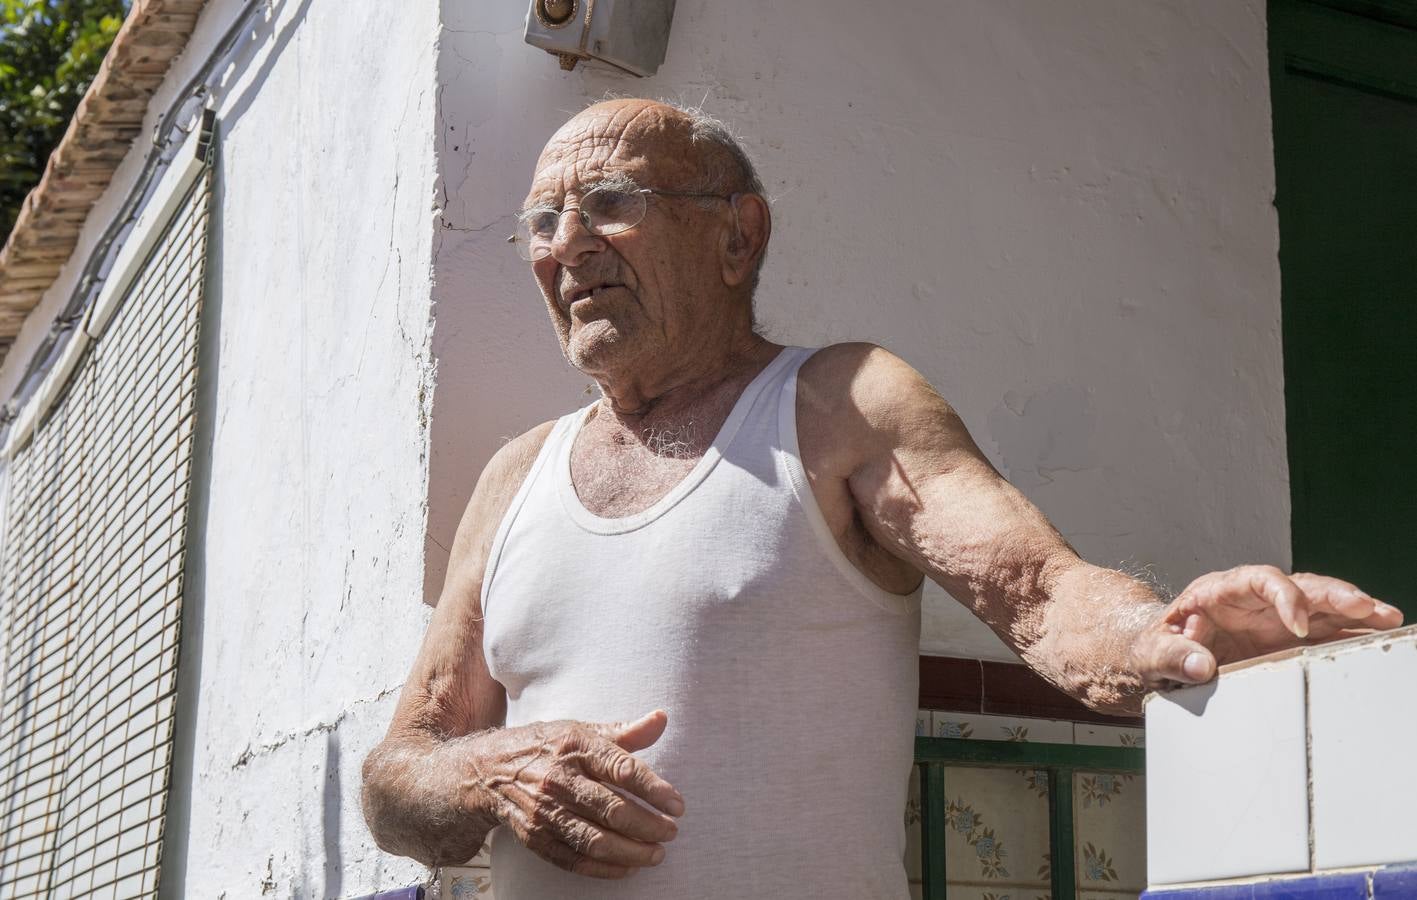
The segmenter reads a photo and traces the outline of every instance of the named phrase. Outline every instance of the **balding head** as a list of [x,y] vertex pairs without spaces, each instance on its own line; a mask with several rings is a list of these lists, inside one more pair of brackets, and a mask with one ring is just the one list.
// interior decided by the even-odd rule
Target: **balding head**
[[614,99],[593,104],[569,120],[549,140],[536,166],[539,172],[556,157],[584,148],[585,143],[613,137],[622,144],[617,153],[622,158],[638,155],[657,165],[653,174],[667,178],[684,189],[726,194],[741,193],[764,194],[763,186],[747,154],[722,122],[695,108],[679,107],[659,101],[640,99]]
[[[540,155],[521,219],[527,222],[533,214],[556,230],[542,229],[533,244],[533,268],[569,361],[584,370],[644,363],[648,353],[673,357],[694,341],[712,340],[712,331],[752,331],[752,296],[771,225],[760,184],[746,156],[722,124],[698,112],[655,101],[622,99],[598,103],[577,114],[552,136]],[[591,219],[560,214],[593,192],[598,204],[614,196],[617,209],[633,209],[642,216],[625,228],[601,233]]]

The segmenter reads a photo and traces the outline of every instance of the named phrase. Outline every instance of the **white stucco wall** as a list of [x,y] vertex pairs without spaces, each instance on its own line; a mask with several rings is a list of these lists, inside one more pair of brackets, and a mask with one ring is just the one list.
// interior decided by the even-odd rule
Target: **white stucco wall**
[[[1093,562],[1151,567],[1157,578],[1178,588],[1203,571],[1249,560],[1288,564],[1288,499],[1284,436],[1277,251],[1263,1],[1237,0],[1058,3],[988,0],[944,4],[915,0],[884,6],[841,0],[810,4],[720,0],[678,0],[666,65],[642,81],[593,66],[563,74],[553,58],[521,42],[525,4],[444,2],[438,146],[447,200],[436,253],[435,391],[430,482],[429,591],[435,591],[458,516],[482,465],[503,439],[588,401],[588,381],[564,364],[525,265],[503,244],[542,143],[569,114],[610,91],[700,102],[738,130],[772,194],[775,230],[758,300],[762,323],[775,340],[814,345],[857,338],[881,342],[920,368],[956,407],[989,456]],[[927,652],[1008,657],[991,635],[932,585],[922,646]]]
[[[421,599],[431,367],[428,349],[433,224],[436,3],[343,3],[338,0],[278,0],[241,41],[215,94],[220,140],[203,339],[203,379],[180,681],[182,694],[164,861],[164,897],[347,897],[422,878],[422,867],[374,851],[358,805],[359,763],[384,729],[428,616]],[[77,273],[137,175],[149,142],[140,138],[92,215],[75,256],[0,373],[0,388],[8,395],[35,339],[72,289]],[[191,40],[150,107],[145,137],[247,2],[211,0]]]
[[[421,868],[374,852],[358,806],[359,762],[386,728],[394,697],[427,621],[419,606],[426,485],[426,416],[432,376],[427,349],[432,239],[435,3],[346,4],[333,0],[284,0],[262,46],[238,67],[218,109],[222,127],[214,278],[220,339],[212,350],[215,393],[205,398],[214,424],[203,557],[198,571],[203,621],[189,822],[184,882],[172,892],[186,897],[347,896],[421,877]],[[218,2],[205,15],[214,27],[234,3]]]
[[[503,243],[541,143],[573,111],[609,90],[701,101],[740,130],[774,195],[775,234],[758,306],[770,337],[797,343],[874,339],[906,356],[957,406],[986,451],[1091,560],[1151,565],[1171,585],[1219,565],[1288,559],[1277,268],[1263,2],[955,2],[771,4],[739,0],[680,0],[665,69],[644,81],[585,66],[570,75],[521,40],[521,1],[349,4],[328,0],[280,0],[239,51],[217,96],[222,134],[213,240],[194,522],[182,721],[165,864],[167,896],[345,896],[413,880],[421,870],[374,852],[357,808],[358,763],[381,733],[424,626],[423,527],[434,585],[476,473],[503,439],[587,401],[588,381],[564,365],[525,266]],[[78,251],[0,372],[3,397],[137,173],[141,141],[90,219]],[[937,591],[927,605],[925,651],[1000,655],[1000,647]],[[244,3],[214,0],[152,106],[151,127]],[[436,298],[437,387],[431,390],[428,297]]]

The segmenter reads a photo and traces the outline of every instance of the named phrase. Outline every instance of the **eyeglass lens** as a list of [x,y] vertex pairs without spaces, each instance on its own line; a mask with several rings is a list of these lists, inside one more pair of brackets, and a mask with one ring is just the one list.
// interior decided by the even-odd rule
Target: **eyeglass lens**
[[[613,235],[630,229],[642,220],[646,211],[645,193],[611,188],[600,188],[588,192],[582,197],[577,210],[581,223],[590,233],[600,236]],[[524,215],[518,222],[516,241],[520,254],[527,260],[538,259],[548,255],[561,218],[565,211],[537,210]]]

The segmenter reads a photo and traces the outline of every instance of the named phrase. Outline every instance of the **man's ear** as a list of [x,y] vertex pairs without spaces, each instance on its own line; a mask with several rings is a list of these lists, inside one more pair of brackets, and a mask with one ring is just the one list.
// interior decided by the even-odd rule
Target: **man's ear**
[[727,240],[723,255],[722,274],[725,284],[735,288],[750,281],[758,259],[765,250],[771,230],[771,213],[764,198],[754,193],[738,193],[728,198],[734,215],[734,227]]

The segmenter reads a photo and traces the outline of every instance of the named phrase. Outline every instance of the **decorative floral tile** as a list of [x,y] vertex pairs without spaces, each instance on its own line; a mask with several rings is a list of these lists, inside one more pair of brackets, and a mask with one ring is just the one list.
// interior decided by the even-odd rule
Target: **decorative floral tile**
[[439,871],[441,900],[494,900],[489,869],[481,866],[466,866],[464,867],[444,867]]
[[1081,745],[1098,746],[1116,746],[1141,748],[1145,746],[1144,729],[1081,723],[1075,723],[1074,728],[1074,743]]
[[1080,888],[1109,892],[1120,891],[1136,897],[1146,886],[1145,784],[1143,776],[1105,772],[1077,771],[1074,776],[1074,809],[1077,882]]
[[1024,741],[1067,744],[1073,743],[1073,723],[1065,721],[935,711],[932,715],[931,735],[935,737],[982,740]]
[[1050,892],[1046,886],[1041,889],[1025,886],[1012,886],[982,887],[948,884],[946,894],[947,900],[1049,900]]
[[[958,766],[944,768],[945,814],[944,832],[948,900],[1046,900],[1050,893],[1051,865],[1049,856],[1048,777],[1046,770]],[[1093,900],[1112,900],[1137,896],[1146,886],[1144,790],[1143,777],[1105,772],[1077,772],[1073,780],[1078,893]],[[1072,743],[1076,729],[1071,722],[934,711],[931,720],[932,736],[962,739]],[[906,866],[913,896],[919,896],[922,864],[918,767],[912,771],[905,820],[907,835]],[[1078,725],[1076,734],[1092,745],[1141,746],[1141,729]]]
[[1045,796],[1039,796],[1019,771],[1013,769],[948,767],[943,771],[946,802],[944,834],[949,895],[982,900],[985,892],[993,895],[993,900],[1019,900],[1047,892],[1050,885],[1048,804]]
[[905,816],[906,838],[905,865],[909,880],[918,881],[922,878],[921,830],[920,822],[921,814],[921,802],[919,765],[912,767],[907,796]]
[[927,710],[918,710],[916,718],[915,731],[915,736],[931,736],[931,711]]

